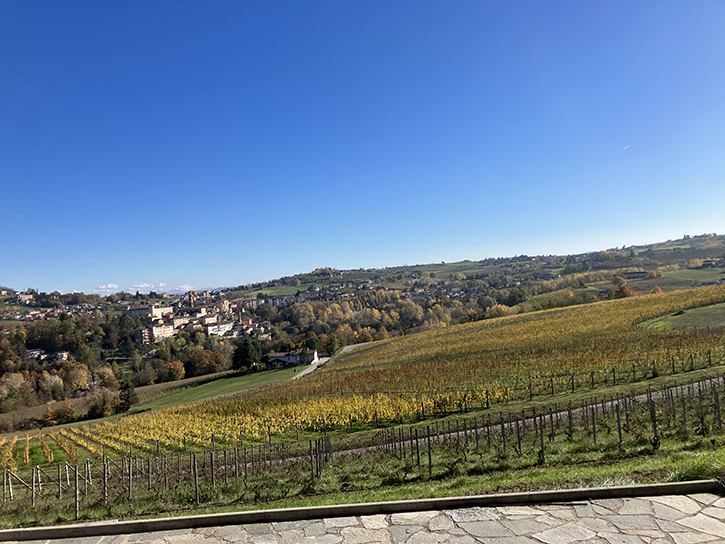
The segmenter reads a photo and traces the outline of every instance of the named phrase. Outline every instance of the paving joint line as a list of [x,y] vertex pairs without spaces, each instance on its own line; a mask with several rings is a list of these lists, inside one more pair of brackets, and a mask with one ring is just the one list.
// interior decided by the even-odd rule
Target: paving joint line
[[488,506],[503,506],[586,501],[590,500],[704,493],[723,495],[723,484],[717,480],[700,480],[698,481],[558,490],[451,497],[349,504],[248,511],[163,518],[117,521],[113,520],[60,526],[23,528],[0,530],[0,541],[15,541],[51,539],[152,532],[240,524],[293,521],[351,516],[361,516]]

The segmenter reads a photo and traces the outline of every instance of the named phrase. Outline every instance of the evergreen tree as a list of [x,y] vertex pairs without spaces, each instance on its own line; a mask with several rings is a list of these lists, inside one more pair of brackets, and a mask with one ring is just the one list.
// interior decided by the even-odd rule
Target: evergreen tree
[[120,398],[119,411],[123,412],[127,412],[133,405],[138,403],[139,400],[133,384],[130,380],[126,380],[123,384],[121,389]]
[[237,345],[232,358],[232,365],[235,370],[247,371],[254,366],[258,365],[261,359],[261,348],[257,340],[251,338],[245,337]]

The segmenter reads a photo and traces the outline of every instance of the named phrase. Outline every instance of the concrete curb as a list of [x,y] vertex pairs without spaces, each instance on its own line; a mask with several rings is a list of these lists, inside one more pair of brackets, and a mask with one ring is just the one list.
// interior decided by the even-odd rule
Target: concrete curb
[[471,507],[572,502],[597,499],[704,493],[721,493],[722,487],[716,479],[696,481],[642,485],[528,492],[382,502],[264,510],[153,519],[121,521],[108,521],[62,526],[0,530],[0,541],[51,539],[138,533],[215,526],[290,521],[336,517],[399,513],[404,512],[466,508]]

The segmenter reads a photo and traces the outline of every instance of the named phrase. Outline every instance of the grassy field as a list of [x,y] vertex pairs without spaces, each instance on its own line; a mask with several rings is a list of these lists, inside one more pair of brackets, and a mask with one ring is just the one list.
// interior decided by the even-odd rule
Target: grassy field
[[17,327],[23,324],[24,323],[23,321],[15,320],[9,320],[4,319],[0,320],[0,328],[12,328]]
[[6,301],[4,302],[0,302],[0,311],[3,311],[9,308],[12,308],[20,312],[24,312],[28,310],[33,309],[33,307],[23,305],[15,304],[10,301]]
[[135,407],[134,411],[168,408],[236,392],[241,390],[291,379],[297,374],[309,367],[307,365],[294,368],[264,371],[245,375],[224,378],[176,392],[158,399]]
[[708,306],[679,311],[674,314],[660,317],[646,322],[641,325],[644,327],[653,330],[684,329],[721,329],[725,328],[725,304],[717,304]]
[[699,282],[715,282],[725,279],[725,270],[718,268],[707,268],[703,269],[687,269],[668,272],[663,276]]
[[138,387],[136,390],[140,403],[148,403],[169,395],[178,390],[184,390],[196,387],[208,382],[212,382],[229,377],[233,374],[232,370],[188,378],[180,380]]
[[281,285],[263,288],[264,289],[232,291],[225,292],[224,297],[230,300],[233,300],[239,298],[255,298],[259,293],[271,296],[289,296],[294,295],[299,292],[304,291],[312,287],[324,287],[326,284],[301,284],[297,286],[293,285]]

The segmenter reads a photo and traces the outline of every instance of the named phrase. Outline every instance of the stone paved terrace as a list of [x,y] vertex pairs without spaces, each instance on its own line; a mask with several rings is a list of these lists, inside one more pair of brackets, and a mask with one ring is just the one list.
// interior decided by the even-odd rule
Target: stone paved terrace
[[671,495],[641,498],[608,499],[540,505],[483,507],[309,520],[221,526],[135,534],[31,541],[46,544],[112,544],[143,543],[166,544],[198,543],[221,544],[231,543],[258,544],[510,544],[565,544],[581,542],[608,544],[664,544],[725,543],[725,499],[713,494],[703,493],[687,495]]

